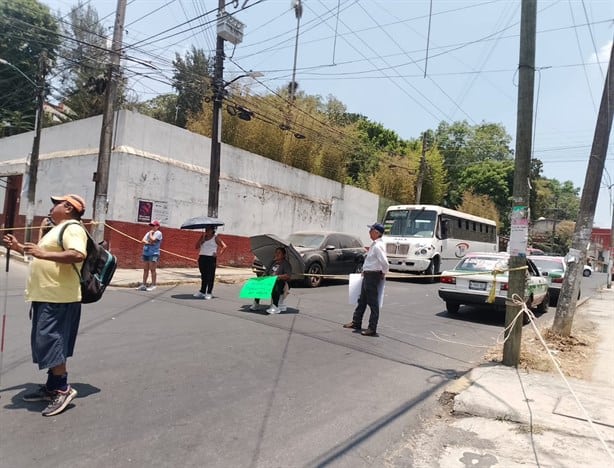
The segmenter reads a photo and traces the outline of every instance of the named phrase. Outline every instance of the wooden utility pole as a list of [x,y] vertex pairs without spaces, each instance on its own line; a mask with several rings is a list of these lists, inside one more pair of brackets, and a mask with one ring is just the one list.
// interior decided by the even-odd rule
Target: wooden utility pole
[[[518,79],[518,99],[515,166],[513,193],[513,202],[510,241],[510,270],[526,266],[526,254],[528,231],[529,207],[529,182],[531,151],[534,91],[535,49],[536,27],[536,8],[537,0],[522,0],[521,13],[520,45]],[[526,270],[520,269],[509,272],[508,304],[506,308],[505,327],[509,326],[520,310],[520,306],[511,304],[511,300],[514,294],[524,299],[526,278]],[[522,330],[522,319],[518,319],[512,328],[506,332],[503,354],[503,364],[509,366],[517,366],[519,362]]]
[[580,284],[584,265],[586,261],[588,245],[590,241],[594,216],[605,162],[614,113],[614,47],[612,47],[611,54],[599,111],[580,203],[580,207],[572,242],[572,246],[569,253],[568,266],[561,289],[552,329],[555,333],[565,336],[570,336],[576,306],[577,294]]
[[[219,197],[219,189],[221,146],[221,141],[222,119],[221,112],[223,99],[224,85],[223,79],[224,59],[224,39],[217,33],[216,52],[214,66],[213,88],[214,87],[212,122],[211,153],[210,160],[210,170],[208,200],[208,216],[213,217],[218,217]],[[218,0],[218,19],[225,14],[224,8],[225,4],[224,0]]]
[[427,140],[427,135],[426,130],[423,134],[422,143],[422,149],[420,161],[418,171],[416,186],[415,203],[420,205],[421,201],[421,195],[425,176],[426,170],[426,162]]
[[48,65],[47,60],[47,50],[43,49],[39,57],[39,71],[36,84],[37,90],[37,101],[35,123],[35,135],[33,141],[32,151],[30,156],[28,168],[28,183],[27,198],[26,219],[25,242],[32,242],[32,235],[35,206],[35,200],[39,160],[40,144],[41,133],[44,117],[44,103],[46,91],[46,77]]
[[117,94],[118,82],[120,78],[120,67],[122,42],[126,5],[126,0],[118,0],[116,14],[110,60],[106,76],[107,82],[106,92],[103,113],[97,170],[93,178],[95,182],[94,208],[92,217],[95,222],[93,236],[98,243],[104,239],[104,227],[108,206],[108,185],[113,133],[115,104]]

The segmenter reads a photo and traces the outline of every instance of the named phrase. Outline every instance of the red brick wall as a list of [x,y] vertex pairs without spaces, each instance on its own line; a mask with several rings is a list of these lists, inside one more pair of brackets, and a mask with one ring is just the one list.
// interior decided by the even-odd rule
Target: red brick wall
[[[145,224],[141,224],[107,220],[107,224],[114,229],[105,228],[105,238],[109,243],[109,248],[118,259],[118,268],[141,268],[143,244],[139,242],[150,228]],[[202,233],[200,230],[194,231],[169,228],[162,226],[163,240],[161,247],[163,251],[159,263],[159,267],[197,267],[198,251],[194,246]],[[224,241],[228,247],[218,260],[218,265],[241,267],[250,267],[255,256],[251,252],[249,237],[219,234],[220,239]],[[24,239],[24,228],[15,227],[14,234],[21,243]],[[26,218],[22,215],[17,217],[15,226],[24,226]],[[44,218],[38,216],[34,218],[33,226],[39,226]],[[38,242],[38,227],[32,233],[33,242]],[[92,230],[89,219],[82,219],[90,231]]]
[[[119,268],[142,268],[142,245],[140,241],[149,229],[146,224],[131,223],[119,221],[106,221],[114,229],[105,228],[105,239],[109,241],[109,247],[113,254],[118,257]],[[160,230],[163,234],[163,241],[161,246],[162,252],[159,263],[159,267],[197,267],[198,250],[194,247],[203,231],[183,230],[161,226]],[[218,265],[241,267],[250,267],[254,257],[251,251],[248,237],[230,235],[226,234],[219,234],[220,238],[226,243],[228,247],[218,260]]]

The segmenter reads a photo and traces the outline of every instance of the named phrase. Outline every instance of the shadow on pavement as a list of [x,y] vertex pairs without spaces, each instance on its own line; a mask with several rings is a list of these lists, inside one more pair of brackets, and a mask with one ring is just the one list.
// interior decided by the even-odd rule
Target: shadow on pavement
[[[30,383],[24,383],[26,384],[3,389],[3,392],[20,389],[22,390],[12,397],[10,402],[2,407],[9,410],[24,409],[31,412],[40,412],[47,406],[48,401],[29,402],[23,401],[22,397],[26,394],[37,390],[40,384]],[[77,390],[77,399],[85,398],[93,394],[99,393],[102,389],[85,383],[69,383],[73,388]],[[72,403],[67,406],[67,410],[75,406]]]
[[265,304],[261,304],[259,308],[255,311],[250,309],[251,304],[247,304],[240,307],[239,310],[240,312],[244,312],[256,315],[281,315],[298,314],[299,310],[291,307],[287,307],[286,311],[282,312],[279,314],[268,314],[266,311],[269,306]]
[[[452,314],[444,310],[434,315],[439,317],[459,321],[478,323],[486,325],[497,326],[503,327],[505,324],[505,311],[494,311],[479,307],[461,306],[458,313]],[[544,315],[543,313],[534,313],[537,319]]]

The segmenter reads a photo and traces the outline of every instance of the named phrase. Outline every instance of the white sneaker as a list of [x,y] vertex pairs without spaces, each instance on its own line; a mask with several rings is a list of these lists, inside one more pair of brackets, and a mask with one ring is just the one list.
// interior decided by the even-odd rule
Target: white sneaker
[[274,305],[272,305],[265,311],[269,314],[278,314],[280,313],[280,309]]
[[143,284],[142,284],[135,289],[141,291],[146,291],[147,289],[147,287]]
[[206,295],[199,291],[193,294],[194,299],[195,298],[203,299],[206,298]]
[[278,308],[280,312],[286,312],[287,308],[288,307],[284,304],[282,304],[280,303]]
[[259,308],[259,303],[254,302],[249,308],[250,311],[257,311]]
[[156,285],[152,285],[148,287],[144,290],[148,291],[152,291],[156,289]]
[[205,294],[204,297],[205,300],[209,300],[213,298],[212,294]]

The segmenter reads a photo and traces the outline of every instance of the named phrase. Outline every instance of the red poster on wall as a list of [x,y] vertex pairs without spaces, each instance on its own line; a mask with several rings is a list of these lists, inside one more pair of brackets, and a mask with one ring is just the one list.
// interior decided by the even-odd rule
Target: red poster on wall
[[138,202],[138,216],[137,221],[140,222],[149,223],[152,221],[153,203],[152,201],[140,200]]

